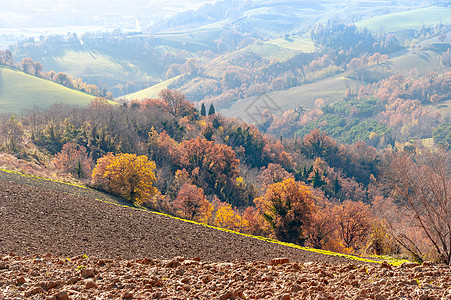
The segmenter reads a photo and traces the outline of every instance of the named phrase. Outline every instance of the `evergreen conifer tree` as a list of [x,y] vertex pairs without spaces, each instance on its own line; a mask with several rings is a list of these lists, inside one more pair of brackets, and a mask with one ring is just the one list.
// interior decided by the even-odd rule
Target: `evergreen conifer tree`
[[215,109],[213,105],[214,104],[210,104],[209,110],[208,114],[209,116],[215,114]]

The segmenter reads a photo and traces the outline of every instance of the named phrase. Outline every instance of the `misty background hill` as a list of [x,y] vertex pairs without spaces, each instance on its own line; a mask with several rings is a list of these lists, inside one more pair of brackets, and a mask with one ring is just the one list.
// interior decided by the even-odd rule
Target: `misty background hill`
[[[100,90],[127,101],[156,97],[162,88],[179,89],[194,103],[215,103],[218,109],[231,116],[236,115],[246,119],[243,109],[262,93],[271,93],[282,111],[299,108],[312,109],[316,99],[321,98],[328,103],[342,99],[349,88],[357,89],[361,83],[350,75],[345,64],[333,62],[308,76],[301,69],[311,62],[336,50],[313,37],[312,33],[320,26],[335,24],[348,24],[360,32],[348,41],[348,48],[362,43],[363,35],[371,36],[365,43],[386,43],[386,37],[395,34],[398,49],[371,49],[348,55],[347,64],[352,58],[366,53],[386,51],[390,56],[382,78],[398,72],[407,73],[415,67],[420,74],[445,71],[447,66],[440,66],[441,54],[447,51],[450,39],[447,34],[451,20],[451,9],[447,1],[305,1],[267,0],[244,1],[234,0],[212,1],[115,1],[111,3],[80,1],[21,1],[0,4],[0,48],[9,48],[13,52],[16,65],[27,56],[40,63],[46,71],[62,72],[98,86]],[[445,43],[440,49],[428,49],[433,43]],[[444,40],[438,40],[437,28],[440,28]],[[278,85],[277,80],[286,82]],[[418,44],[420,49],[411,47]]]

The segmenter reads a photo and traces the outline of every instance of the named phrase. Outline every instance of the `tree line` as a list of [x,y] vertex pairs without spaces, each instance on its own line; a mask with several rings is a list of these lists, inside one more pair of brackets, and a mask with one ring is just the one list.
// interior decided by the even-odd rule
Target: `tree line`
[[449,168],[450,154],[444,150],[429,150],[415,144],[383,150],[378,150],[362,141],[351,144],[340,144],[322,130],[314,129],[301,139],[278,139],[262,133],[257,127],[203,109],[199,111],[179,92],[164,89],[158,98],[114,106],[101,99],[96,99],[87,108],[56,105],[47,110],[32,109],[20,116],[14,117],[2,116],[0,124],[0,142],[2,150],[50,168],[62,170],[94,187],[117,195],[136,204],[189,219],[247,233],[275,238],[285,242],[350,253],[364,253],[409,255],[417,260],[434,259],[449,263],[449,245],[446,238],[451,220],[448,215],[450,202],[449,193],[450,175]]

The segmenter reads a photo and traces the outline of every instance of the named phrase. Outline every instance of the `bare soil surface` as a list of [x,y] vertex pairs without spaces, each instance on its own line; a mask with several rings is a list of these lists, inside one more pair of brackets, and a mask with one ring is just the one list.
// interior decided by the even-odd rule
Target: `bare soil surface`
[[210,228],[143,211],[102,202],[92,198],[96,192],[80,188],[76,189],[49,181],[33,179],[15,174],[8,177],[0,172],[0,299],[150,299],[155,298],[180,299],[451,299],[451,269],[447,266],[426,264],[422,266],[412,263],[396,268],[385,263],[381,265],[365,264],[339,257],[322,255],[317,253],[296,249]]
[[147,258],[138,260],[106,259],[87,258],[81,256],[65,259],[47,255],[41,257],[0,256],[0,298],[5,299],[104,299],[284,299],[357,299],[451,299],[451,291],[450,287],[451,272],[449,267],[429,265],[418,266],[413,264],[395,268],[388,265],[373,265],[333,264],[321,262],[292,262],[285,258],[262,261],[226,263],[214,263],[177,257],[169,260],[160,260]]

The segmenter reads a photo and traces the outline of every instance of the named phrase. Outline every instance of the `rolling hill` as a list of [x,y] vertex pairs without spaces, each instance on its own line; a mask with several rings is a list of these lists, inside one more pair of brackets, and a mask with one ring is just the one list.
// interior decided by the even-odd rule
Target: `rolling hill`
[[[363,20],[355,24],[361,28],[365,27],[374,33],[415,29],[422,26],[439,22],[446,24],[451,21],[450,8],[433,6],[420,8],[413,3],[388,5],[383,1],[365,1],[338,3],[331,1],[310,1],[302,2],[279,0],[255,1],[248,5],[243,3],[227,12],[220,11],[227,1],[204,7],[198,10],[182,13],[156,26],[153,31],[150,27],[142,32],[112,35],[92,34],[89,40],[82,38],[77,43],[63,42],[59,45],[49,42],[48,50],[27,53],[27,47],[17,58],[29,56],[43,64],[47,70],[52,69],[79,77],[102,88],[110,88],[115,96],[129,100],[133,99],[156,98],[161,89],[174,88],[184,92],[190,100],[197,102],[209,96],[215,97],[228,68],[235,68],[244,72],[250,66],[255,69],[279,62],[285,62],[302,53],[319,52],[306,30],[330,19],[339,22],[353,23],[357,20]],[[275,99],[282,110],[291,109],[301,106],[310,108],[316,98],[324,98],[327,102],[340,100],[352,80],[345,79],[346,74],[322,79],[307,85],[271,92],[268,96]],[[391,56],[390,67],[393,72],[407,73],[415,67],[421,75],[440,68],[440,54],[429,50],[420,50],[416,52],[401,52]],[[185,73],[184,65],[189,58],[194,58],[201,72],[187,76],[177,76],[164,81],[164,75],[171,64],[182,66],[175,74]],[[222,111],[226,114],[243,117],[243,110],[255,97],[237,101]],[[218,45],[222,38],[225,44],[237,42],[228,50],[222,53]],[[250,41],[245,40],[241,46],[238,39],[250,36]],[[255,38],[260,41],[253,44]]]
[[424,25],[434,25],[438,23],[445,24],[449,24],[451,21],[451,7],[441,7],[431,6],[429,7],[416,9],[400,12],[388,14],[367,19],[355,24],[360,28],[366,28],[373,33],[383,33],[417,29]]
[[396,55],[392,57],[389,61],[390,66],[393,71],[397,73],[406,74],[413,69],[417,70],[419,74],[426,74],[430,72],[435,72],[440,73],[444,72],[451,71],[451,68],[445,66],[441,63],[441,59],[440,55],[432,51],[426,49],[414,53],[410,51],[403,51],[400,55]]
[[17,58],[21,59],[28,56],[41,63],[47,71],[52,70],[57,72],[61,72],[75,76],[90,84],[95,84],[101,88],[112,87],[118,84],[126,85],[129,82],[134,82],[142,86],[146,86],[150,83],[160,82],[162,80],[161,75],[165,71],[148,56],[138,54],[118,46],[117,48],[106,45],[60,44],[62,45],[52,45],[51,55],[40,51],[25,53],[17,53]]
[[[217,57],[210,61],[202,63],[203,74],[198,76],[194,76],[180,87],[178,89],[188,95],[188,99],[193,94],[199,94],[199,91],[207,91],[209,86],[211,91],[218,85],[227,68],[237,66],[241,68],[244,63],[243,57],[253,57],[255,63],[264,65],[264,60],[284,62],[301,53],[312,53],[318,50],[315,46],[313,42],[309,37],[297,35],[287,38],[274,39],[248,46]],[[157,97],[161,89],[169,88],[171,84],[181,77],[181,75],[161,82],[143,90],[119,97],[119,98],[129,100],[138,100]]]
[[119,99],[132,100],[152,99],[157,98],[161,90],[166,89],[167,89],[169,85],[179,77],[180,76],[175,77],[167,80],[152,86],[146,89],[144,89],[134,93],[119,97]]
[[0,112],[7,113],[17,113],[23,110],[32,108],[34,106],[42,108],[47,108],[53,104],[57,103],[61,103],[73,105],[88,105],[94,97],[90,95],[74,90],[68,88],[61,85],[14,70],[0,67]]
[[[273,115],[277,115],[283,112],[301,107],[304,109],[312,109],[316,99],[321,98],[327,103],[335,102],[343,98],[348,87],[353,88],[357,87],[357,82],[351,79],[346,78],[341,74],[327,78],[311,83],[279,91],[275,91],[265,94],[264,98],[256,96],[239,100],[228,108],[219,111],[227,116],[239,118],[252,123],[259,122],[261,115],[257,112],[261,112],[262,107],[270,109]],[[266,99],[265,103],[260,102],[261,99]]]

